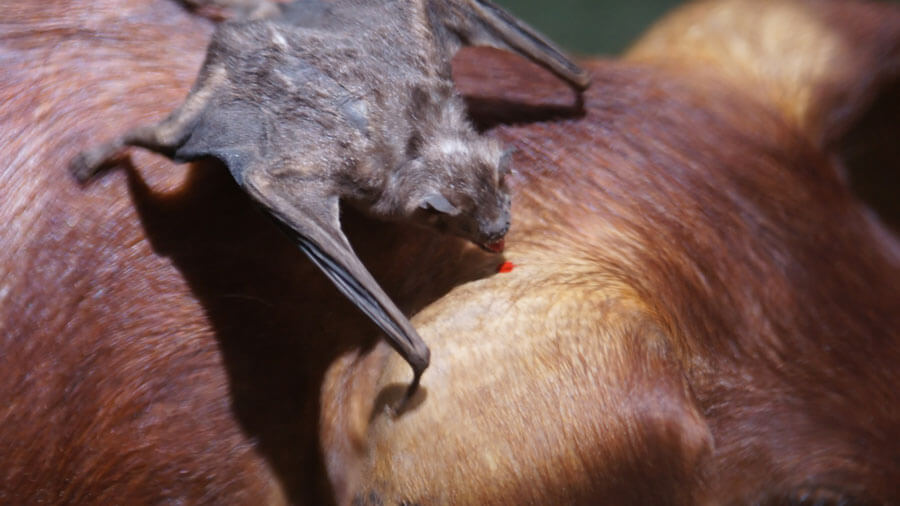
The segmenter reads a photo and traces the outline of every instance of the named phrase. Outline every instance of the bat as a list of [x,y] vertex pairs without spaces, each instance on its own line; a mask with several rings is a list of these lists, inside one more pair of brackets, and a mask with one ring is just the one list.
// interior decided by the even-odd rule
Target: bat
[[488,0],[298,0],[286,4],[249,0],[215,0],[227,7],[235,3],[253,16],[217,25],[196,82],[182,105],[157,124],[138,127],[73,158],[70,169],[79,181],[86,182],[126,146],[139,146],[181,162],[210,157],[221,159],[239,185],[292,236],[300,248],[354,304],[386,333],[389,342],[411,366],[415,375],[409,391],[414,392],[430,359],[429,349],[408,320],[383,291],[353,251],[339,224],[339,202],[343,201],[378,219],[412,222],[464,237],[488,250],[500,252],[510,223],[509,194],[503,177],[509,172],[509,155],[498,142],[478,134],[466,117],[464,104],[452,86],[450,60],[457,50],[466,45],[488,45],[519,52],[581,89],[588,85],[588,76],[547,39]]

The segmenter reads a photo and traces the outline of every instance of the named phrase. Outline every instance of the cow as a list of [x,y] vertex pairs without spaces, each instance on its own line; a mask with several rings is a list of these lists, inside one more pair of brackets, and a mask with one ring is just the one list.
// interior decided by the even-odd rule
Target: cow
[[411,374],[369,321],[354,309],[253,204],[214,160],[179,166],[146,152],[128,152],[104,178],[82,188],[65,172],[78,151],[136,124],[158,120],[181,101],[196,75],[213,23],[168,0],[27,1],[6,6],[0,30],[0,222],[0,449],[0,503],[379,504],[893,504],[900,502],[900,287],[896,170],[897,81],[900,58],[900,11],[896,5],[849,1],[725,0],[692,2],[658,22],[620,58],[587,61],[594,84],[581,96],[528,62],[493,49],[467,50],[454,61],[454,78],[479,128],[513,147],[512,225],[501,260],[457,239],[405,225],[380,223],[345,208],[341,221],[358,254],[432,348],[432,362],[415,397],[402,401]]

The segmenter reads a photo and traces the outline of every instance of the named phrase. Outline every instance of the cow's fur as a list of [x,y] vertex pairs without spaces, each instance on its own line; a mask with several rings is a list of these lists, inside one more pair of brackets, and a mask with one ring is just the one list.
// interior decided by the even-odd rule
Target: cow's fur
[[[507,242],[508,274],[496,274],[497,260],[459,241],[416,229],[376,223],[348,211],[343,222],[358,252],[433,348],[433,360],[416,398],[397,411],[410,373],[369,322],[351,307],[212,162],[179,167],[147,153],[132,152],[109,177],[82,189],[65,172],[67,163],[80,149],[134,124],[157,120],[183,98],[199,65],[211,25],[165,0],[72,2],[18,2],[5,7],[0,30],[0,321],[0,501],[9,503],[410,504],[768,504],[828,502],[891,504],[900,503],[900,245],[890,230],[891,204],[871,209],[852,190],[855,171],[897,174],[895,81],[900,60],[900,14],[896,5],[847,2],[728,1],[693,4],[655,27],[623,60],[593,62],[594,84],[584,97],[584,114],[551,121],[492,127],[492,134],[516,146],[512,229]],[[563,110],[572,97],[565,87],[508,54],[473,50],[457,60],[456,78],[483,124]]]

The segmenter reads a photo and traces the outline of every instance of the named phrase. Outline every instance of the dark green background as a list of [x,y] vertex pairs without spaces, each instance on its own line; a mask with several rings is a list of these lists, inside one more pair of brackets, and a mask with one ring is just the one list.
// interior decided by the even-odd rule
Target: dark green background
[[548,36],[563,47],[577,53],[586,54],[616,54],[622,51],[644,31],[648,25],[672,8],[683,2],[677,0],[494,0],[498,3]]
[[[648,26],[666,12],[684,2],[676,0],[494,0],[550,37],[559,44],[575,53],[588,54],[618,54],[640,35]],[[888,3],[900,3],[900,0],[888,0]]]

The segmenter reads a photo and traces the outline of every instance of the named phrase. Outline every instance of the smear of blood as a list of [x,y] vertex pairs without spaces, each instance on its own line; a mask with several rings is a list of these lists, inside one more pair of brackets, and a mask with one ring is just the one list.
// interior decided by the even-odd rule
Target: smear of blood
[[505,239],[500,239],[492,243],[486,244],[485,247],[489,250],[495,253],[499,253],[503,251],[505,246]]
[[513,270],[516,266],[511,262],[507,261],[508,262],[505,262],[501,265],[500,266],[498,270],[499,273],[509,273],[513,271]]

